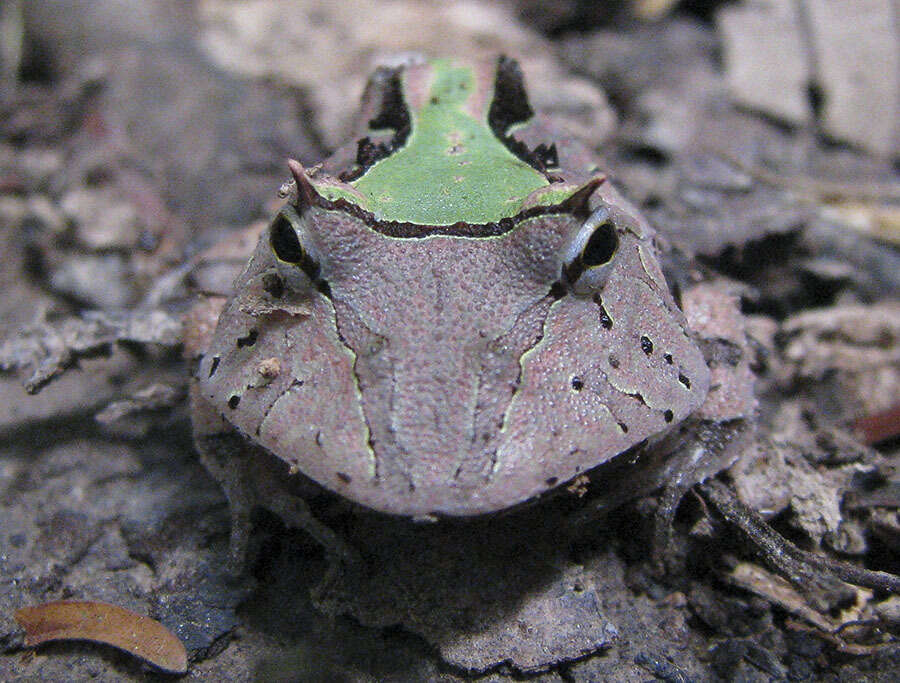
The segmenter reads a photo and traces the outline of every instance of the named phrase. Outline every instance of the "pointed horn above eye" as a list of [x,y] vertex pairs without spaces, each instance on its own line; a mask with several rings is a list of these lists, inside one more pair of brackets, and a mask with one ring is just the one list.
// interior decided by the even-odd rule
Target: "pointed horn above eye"
[[607,178],[604,174],[592,178],[574,192],[565,202],[568,209],[575,213],[581,212],[590,213],[589,201],[595,190],[602,184],[606,182]]
[[302,206],[309,206],[313,204],[318,195],[301,163],[294,159],[289,159],[287,163],[296,184],[298,197],[298,204]]

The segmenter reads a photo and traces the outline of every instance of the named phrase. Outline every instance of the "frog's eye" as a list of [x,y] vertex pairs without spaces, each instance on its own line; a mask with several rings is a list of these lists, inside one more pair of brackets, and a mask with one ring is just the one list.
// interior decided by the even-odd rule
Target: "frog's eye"
[[270,227],[269,234],[270,245],[274,254],[278,271],[289,287],[295,290],[309,288],[311,283],[316,283],[319,278],[320,269],[318,261],[314,258],[304,246],[301,239],[302,230],[299,216],[294,208],[286,205],[277,215]]
[[563,253],[563,277],[575,293],[582,294],[590,293],[602,288],[608,278],[612,268],[612,262],[618,248],[619,242],[617,231],[609,212],[604,206],[593,212],[577,232]]

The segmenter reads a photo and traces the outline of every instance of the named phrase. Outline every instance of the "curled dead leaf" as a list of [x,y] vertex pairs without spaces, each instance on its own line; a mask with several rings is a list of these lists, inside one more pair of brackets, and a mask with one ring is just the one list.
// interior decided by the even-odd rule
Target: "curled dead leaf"
[[17,622],[25,631],[25,647],[33,647],[53,640],[84,640],[107,644],[132,654],[165,672],[172,673],[185,673],[187,669],[187,652],[181,641],[158,621],[112,604],[90,601],[55,601],[18,609],[14,615]]

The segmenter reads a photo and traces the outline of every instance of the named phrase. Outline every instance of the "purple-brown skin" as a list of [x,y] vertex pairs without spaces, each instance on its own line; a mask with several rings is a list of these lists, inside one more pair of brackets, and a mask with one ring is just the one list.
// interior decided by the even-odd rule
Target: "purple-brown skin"
[[[244,522],[254,502],[280,510],[290,507],[267,487],[262,501],[243,464],[213,451],[220,435],[239,432],[251,455],[260,446],[306,477],[354,502],[382,512],[413,517],[472,516],[507,509],[561,485],[639,443],[671,429],[700,407],[707,393],[710,373],[662,277],[652,230],[599,173],[589,152],[574,140],[557,137],[550,122],[537,115],[511,132],[526,147],[524,179],[548,185],[518,198],[517,213],[502,220],[421,225],[377,220],[384,206],[370,198],[354,206],[355,180],[369,171],[351,166],[359,148],[356,140],[312,172],[291,163],[295,179],[287,207],[264,233],[221,314],[214,335],[200,334],[195,350],[204,354],[195,374],[196,435],[205,462],[226,487],[236,520]],[[430,63],[375,75],[364,100],[365,119],[377,118],[379,107],[396,106],[398,82],[414,122],[432,77],[449,63]],[[505,98],[525,97],[517,76],[515,63],[504,61],[469,68],[474,86],[464,105],[472,116],[485,122],[495,91]],[[424,204],[434,200],[435,186],[416,174]],[[526,155],[540,143],[555,143],[559,164],[549,153]],[[595,229],[600,238],[591,257],[580,255]]]

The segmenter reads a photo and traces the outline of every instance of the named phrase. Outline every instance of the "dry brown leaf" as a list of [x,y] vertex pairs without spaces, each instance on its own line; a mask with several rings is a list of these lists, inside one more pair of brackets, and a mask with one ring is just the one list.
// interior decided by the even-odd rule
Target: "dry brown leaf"
[[872,597],[872,592],[854,585],[856,600],[854,604],[844,610],[836,617],[824,615],[811,607],[800,593],[786,580],[752,563],[742,562],[736,565],[726,577],[728,581],[763,598],[810,623],[823,633],[835,634],[844,627],[861,619],[865,606]]
[[33,647],[53,640],[85,640],[107,644],[132,654],[168,673],[185,673],[187,669],[187,653],[181,641],[158,621],[112,604],[89,601],[56,601],[18,609],[13,617],[25,631],[25,647]]
[[865,444],[872,445],[897,437],[900,433],[900,402],[887,410],[877,413],[864,416],[857,419],[854,425],[854,428]]
[[839,627],[839,623],[811,608],[803,597],[788,581],[757,566],[746,562],[741,562],[725,577],[732,583],[762,597],[772,603],[779,605],[787,611],[798,616],[815,625],[818,629],[829,633],[833,632]]

